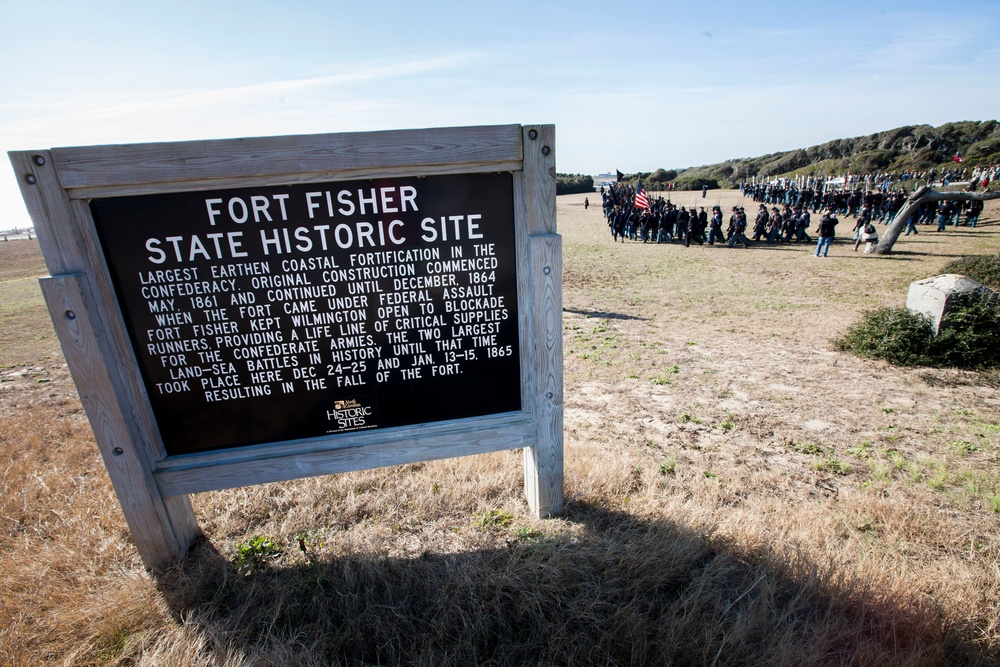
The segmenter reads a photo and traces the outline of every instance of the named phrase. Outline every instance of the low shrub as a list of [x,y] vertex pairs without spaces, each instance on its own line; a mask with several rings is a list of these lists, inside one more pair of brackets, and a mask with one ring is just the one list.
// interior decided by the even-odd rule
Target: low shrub
[[556,173],[557,183],[557,195],[594,192],[594,182],[592,176],[581,174],[566,174]]
[[713,178],[695,177],[688,178],[680,177],[673,182],[675,190],[701,190],[703,186],[707,185],[709,189],[716,189],[720,188],[718,180]]
[[997,307],[995,301],[983,294],[969,294],[960,298],[959,303],[947,316],[947,328],[942,330],[930,343],[928,353],[935,365],[964,368],[982,368],[1000,365],[1000,320],[997,315]]
[[915,365],[980,369],[1000,365],[1000,320],[997,315],[997,305],[987,295],[975,293],[960,297],[947,316],[946,325],[935,338],[931,320],[922,314],[912,312],[905,308],[881,308],[867,313],[840,338],[835,343],[838,348],[866,358],[882,359],[897,365],[911,366]]
[[931,320],[923,315],[912,312],[905,308],[891,308],[885,307],[866,313],[859,322],[851,326],[842,338],[834,342],[838,348],[864,358],[882,359],[897,365],[925,365],[925,353],[931,341],[933,330]]
[[992,289],[1000,291],[1000,255],[979,255],[962,257],[947,264],[943,269],[943,273],[961,274]]

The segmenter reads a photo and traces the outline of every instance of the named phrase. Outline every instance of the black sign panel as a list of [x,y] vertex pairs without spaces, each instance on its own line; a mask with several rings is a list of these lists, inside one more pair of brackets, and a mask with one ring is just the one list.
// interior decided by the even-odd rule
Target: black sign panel
[[434,176],[93,199],[92,213],[161,436],[169,455],[514,411],[521,408],[512,174],[498,173]]

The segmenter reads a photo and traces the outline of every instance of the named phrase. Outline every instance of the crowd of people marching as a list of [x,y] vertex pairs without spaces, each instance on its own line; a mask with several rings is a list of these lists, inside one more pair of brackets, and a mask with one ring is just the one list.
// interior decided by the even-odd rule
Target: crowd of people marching
[[[986,189],[998,175],[1000,164],[972,169],[956,168],[937,175],[935,170],[919,174],[910,172],[851,175],[837,179],[818,177],[785,178],[759,182],[755,179],[741,183],[740,192],[758,205],[751,226],[743,206],[733,206],[724,232],[724,216],[720,206],[711,206],[708,212],[704,206],[679,206],[661,196],[651,198],[639,182],[638,187],[620,182],[601,187],[603,210],[614,242],[631,240],[646,243],[722,244],[750,246],[751,242],[776,243],[813,242],[809,232],[812,215],[822,214],[817,226],[819,237],[816,254],[826,254],[839,216],[854,218],[853,237],[856,251],[863,242],[870,251],[879,237],[874,223],[890,224],[901,209],[908,195],[903,185],[907,180],[918,179],[932,185],[939,177],[942,183],[968,182],[966,190]],[[937,223],[937,231],[943,231],[949,225],[965,224],[975,227],[983,207],[983,201],[950,201],[926,202],[906,221],[905,234],[918,233],[916,225]]]

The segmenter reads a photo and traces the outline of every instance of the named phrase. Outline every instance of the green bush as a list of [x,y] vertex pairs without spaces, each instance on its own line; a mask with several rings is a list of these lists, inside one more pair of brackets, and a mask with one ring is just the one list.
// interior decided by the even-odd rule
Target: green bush
[[660,184],[668,182],[677,178],[678,172],[675,170],[666,170],[660,168],[650,174],[645,178],[644,182]]
[[557,195],[594,192],[594,182],[592,176],[581,174],[564,174],[556,173],[557,183]]
[[842,338],[835,341],[838,348],[866,358],[882,359],[897,365],[920,365],[925,363],[924,356],[932,337],[932,323],[927,317],[904,308],[891,308],[885,307],[866,313],[859,322],[851,326]]
[[966,368],[985,368],[1000,365],[1000,325],[996,304],[982,293],[962,296],[947,317],[947,326],[934,338],[932,323],[926,316],[901,308],[881,308],[867,313],[840,338],[834,342],[838,348],[866,358],[882,359],[897,365],[911,366],[915,365]]
[[978,368],[996,366],[1000,360],[1000,320],[998,320],[996,303],[985,294],[969,294],[960,297],[959,304],[947,315],[947,326],[932,340],[928,350],[929,357],[935,361],[935,365],[965,368]]
[[707,185],[709,189],[719,189],[719,183],[717,179],[711,178],[698,177],[696,178],[679,178],[673,182],[676,190],[701,190],[704,185]]
[[982,255],[980,256],[967,256],[952,261],[943,268],[942,272],[964,275],[992,289],[1000,291],[1000,255]]

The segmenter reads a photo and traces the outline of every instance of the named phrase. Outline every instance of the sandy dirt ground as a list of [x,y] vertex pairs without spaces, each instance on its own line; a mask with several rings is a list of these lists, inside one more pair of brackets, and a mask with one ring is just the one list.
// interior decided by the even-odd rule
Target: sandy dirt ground
[[[517,529],[547,535],[563,554],[574,554],[594,530],[590,520],[608,523],[600,540],[589,540],[601,569],[610,539],[625,556],[649,543],[629,541],[634,527],[666,522],[729,552],[749,578],[747,590],[722,591],[724,617],[767,576],[754,569],[757,562],[800,562],[805,583],[793,590],[819,590],[821,600],[865,600],[862,616],[874,610],[895,642],[895,612],[878,616],[878,608],[923,609],[931,625],[995,656],[1000,630],[1000,402],[995,375],[950,369],[898,368],[838,351],[833,342],[870,307],[903,305],[910,282],[938,274],[954,258],[1000,251],[1000,201],[990,202],[977,229],[920,227],[918,236],[902,237],[888,258],[853,252],[846,219],[828,258],[814,258],[811,243],[739,248],[613,242],[599,206],[584,207],[584,194],[558,197],[558,230],[563,238],[563,288],[566,512],[563,517],[540,522],[529,515],[521,493],[521,454],[510,452],[195,495],[194,508],[212,546],[229,559],[236,541],[261,533],[292,541],[306,530],[321,529],[325,545],[312,556],[337,567],[357,553],[399,557],[406,567],[387,566],[411,573],[426,554],[497,552],[515,573],[544,573],[547,563],[519,560]],[[16,591],[13,653],[35,645],[48,656],[86,650],[99,630],[115,638],[140,610],[149,641],[199,652],[198,642],[228,646],[240,619],[200,598],[172,616],[142,571],[89,433],[89,429],[44,309],[36,278],[45,273],[35,241],[0,244],[0,423],[14,437],[3,479],[21,519],[9,524],[6,590]],[[75,620],[76,635],[45,649],[52,627],[27,613],[43,603]],[[673,195],[678,205],[757,208],[734,191]],[[471,519],[499,512],[513,522],[509,528],[484,529]],[[289,546],[290,578],[311,576],[309,567],[296,571],[297,547]],[[233,604],[260,607],[248,582]],[[664,548],[647,555],[660,568],[675,552]],[[791,634],[808,627],[793,619],[784,628]],[[34,577],[60,570],[65,581]],[[946,655],[955,647],[943,644],[929,655]],[[391,612],[372,628],[393,623]]]
[[[750,249],[673,244],[613,243],[599,205],[584,209],[584,194],[559,197],[559,229],[565,244],[564,300],[567,438],[642,447],[652,462],[676,458],[678,474],[734,476],[750,487],[753,478],[767,472],[772,492],[797,497],[837,494],[856,487],[879,470],[869,452],[901,451],[914,477],[931,474],[938,457],[956,440],[1000,442],[988,425],[1000,422],[1000,399],[995,388],[977,374],[963,371],[897,368],[837,351],[832,342],[869,307],[904,305],[909,282],[938,274],[945,263],[960,255],[995,253],[1000,246],[999,203],[990,202],[979,228],[960,227],[937,234],[932,226],[921,226],[918,236],[901,237],[891,257],[864,256],[848,240],[853,219],[841,221],[839,238],[827,258],[814,258],[812,244],[756,245]],[[744,205],[752,217],[757,205],[734,191],[712,191],[705,200],[699,194],[675,193],[673,202],[685,206]],[[851,466],[852,474],[844,475],[837,462]],[[996,458],[988,448],[977,453]]]

